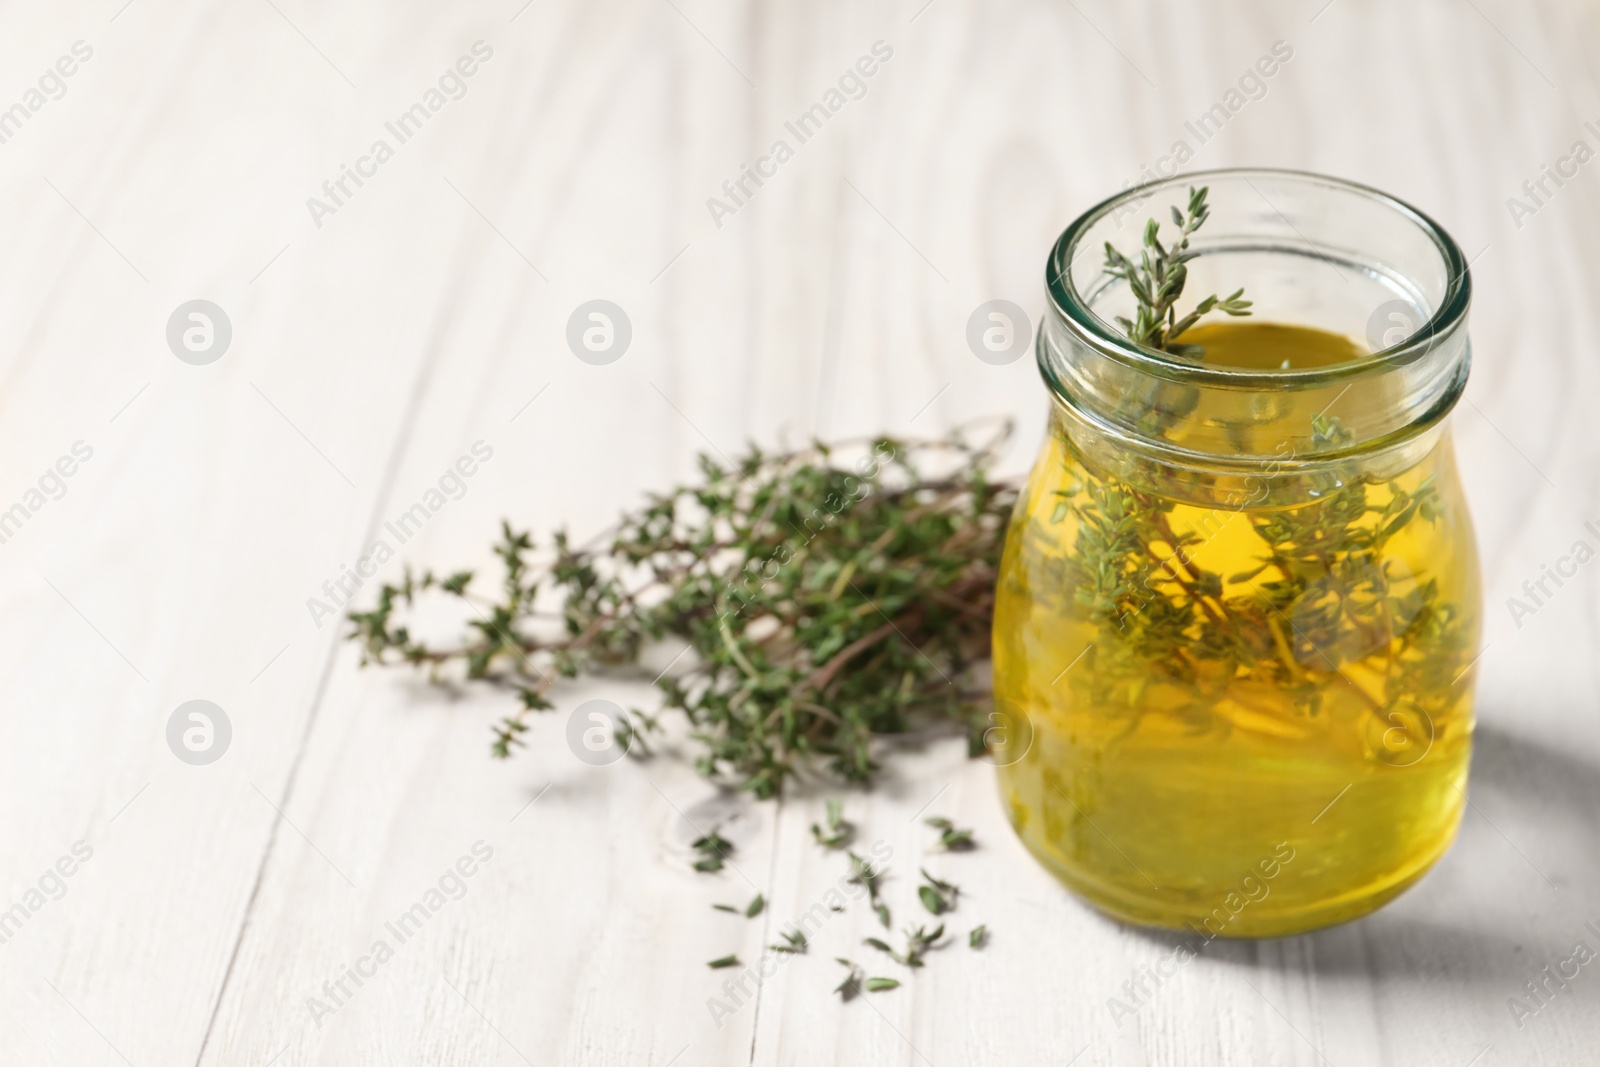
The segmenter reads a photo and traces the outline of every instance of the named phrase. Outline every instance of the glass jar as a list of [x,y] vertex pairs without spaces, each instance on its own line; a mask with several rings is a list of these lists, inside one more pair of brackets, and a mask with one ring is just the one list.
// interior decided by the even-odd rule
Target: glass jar
[[[1148,184],[1098,204],[1064,231],[1046,265],[1050,303],[1037,338],[1037,359],[1053,400],[1048,436],[1013,515],[1001,568],[994,625],[995,706],[1007,729],[996,753],[1004,805],[1024,844],[1072,890],[1117,919],[1223,936],[1290,935],[1373,911],[1417,880],[1450,846],[1462,813],[1473,726],[1472,691],[1480,624],[1479,562],[1445,422],[1468,377],[1469,270],[1455,242],[1420,211],[1373,189],[1317,175],[1273,170],[1227,170]],[[1209,187],[1210,218],[1193,236],[1183,311],[1202,295],[1244,289],[1256,322],[1282,323],[1365,341],[1332,365],[1296,366],[1290,349],[1261,367],[1223,365],[1134,345],[1113,322],[1136,307],[1129,285],[1105,271],[1105,242],[1134,253],[1147,218],[1165,220],[1188,202],[1185,186]]]

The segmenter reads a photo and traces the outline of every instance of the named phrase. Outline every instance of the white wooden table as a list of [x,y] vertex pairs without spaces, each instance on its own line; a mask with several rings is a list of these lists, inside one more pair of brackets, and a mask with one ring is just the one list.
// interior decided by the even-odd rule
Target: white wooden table
[[[1319,0],[1191,5],[1077,0],[738,3],[734,0],[470,0],[462,4],[99,1],[0,8],[0,109],[18,103],[0,153],[0,506],[22,505],[0,548],[0,909],[0,1062],[8,1064],[434,1064],[1430,1065],[1575,1064],[1600,1060],[1600,962],[1519,1028],[1506,1002],[1581,941],[1600,951],[1600,741],[1595,567],[1585,567],[1534,615],[1514,621],[1505,603],[1597,520],[1600,161],[1531,202],[1521,188],[1582,141],[1600,151],[1600,8],[1591,0]],[[876,789],[847,800],[864,836],[894,848],[889,898],[908,916],[917,864],[934,861],[967,889],[957,927],[987,921],[988,949],[948,948],[899,990],[843,1004],[831,992],[874,920],[859,906],[838,917],[718,1027],[706,1005],[728,975],[704,962],[732,951],[749,961],[844,871],[808,839],[826,790],[728,808],[670,745],[654,761],[589,767],[563,741],[565,712],[588,696],[648,700],[644,683],[575,684],[514,761],[489,760],[486,727],[506,706],[494,695],[449,696],[398,673],[363,671],[334,624],[308,610],[476,441],[494,453],[399,551],[414,564],[482,564],[498,518],[592,534],[643,492],[692,475],[695,451],[880,430],[935,430],[980,414],[1013,413],[1022,424],[1010,467],[1024,467],[1042,428],[1046,397],[1029,359],[992,367],[967,351],[965,321],[980,301],[1004,297],[1038,315],[1045,250],[1071,217],[1170,153],[1184,139],[1196,168],[1250,163],[1322,170],[1390,189],[1440,218],[1475,260],[1474,380],[1454,421],[1485,558],[1487,629],[1471,807],[1454,850],[1416,889],[1368,920],[1289,940],[1212,946],[1118,1026],[1107,1006],[1176,939],[1115,926],[1075,901],[1027,857],[1002,820],[990,769],[950,742],[905,745]],[[731,214],[707,209],[787,128],[881,40],[893,54]],[[590,366],[567,350],[567,318],[591,298],[625,308],[633,340],[617,362]],[[166,733],[174,708],[197,698],[222,707],[233,731],[223,758],[199,767],[174,758]],[[168,317],[196,298],[223,308],[233,334],[220,359],[194,366],[168,348]],[[1204,145],[1187,129],[1281,39],[1294,54]],[[721,815],[738,846],[735,867],[709,877],[688,870],[690,824]],[[928,861],[925,808],[977,827],[980,852]],[[433,912],[427,894],[477,843],[487,859]],[[382,938],[399,947],[336,1001],[326,992]],[[386,128],[467,61],[404,143]],[[709,908],[761,890],[771,904],[753,923]],[[427,916],[401,944],[385,928],[421,901]]]

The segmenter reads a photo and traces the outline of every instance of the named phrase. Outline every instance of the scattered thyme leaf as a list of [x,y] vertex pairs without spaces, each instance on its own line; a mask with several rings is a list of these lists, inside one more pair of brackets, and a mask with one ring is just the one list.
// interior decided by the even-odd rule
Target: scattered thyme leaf
[[919,897],[925,909],[935,916],[939,915],[950,909],[948,901],[937,889],[928,885],[923,885],[918,888]]
[[880,882],[884,873],[883,869],[875,869],[864,859],[852,851],[847,851],[851,872],[847,879],[848,883],[864,886],[868,891],[870,903],[884,927],[888,928],[891,922],[889,908],[880,899]]
[[946,851],[969,851],[977,846],[973,838],[974,832],[971,828],[957,828],[949,819],[939,816],[925,818],[925,824],[940,830],[940,843]]
[[714,960],[708,962],[707,966],[712,969],[719,969],[740,966],[741,962],[736,954],[731,954],[724,957]]
[[969,947],[973,949],[980,949],[986,944],[987,938],[987,929],[985,924],[981,924],[971,930],[968,940]]
[[898,988],[901,984],[897,979],[885,977],[870,977],[865,980],[865,989],[870,992],[886,991]]
[[713,831],[698,838],[691,843],[691,847],[700,853],[701,858],[692,865],[695,870],[708,873],[722,870],[726,856],[733,851],[735,847],[732,842],[720,836],[719,832]]
[[797,928],[787,931],[780,931],[780,935],[784,938],[785,944],[774,944],[769,946],[773,951],[792,954],[802,954],[806,952],[808,947],[808,940],[803,930]]
[[843,819],[842,802],[836,799],[829,799],[826,803],[826,830],[817,824],[812,825],[811,830],[817,842],[826,848],[835,849],[845,847],[853,837],[854,825]]
[[746,908],[744,913],[747,918],[753,918],[760,914],[765,906],[764,896],[759,893],[750,902]]
[[930,886],[949,898],[953,902],[960,892],[959,887],[935,877],[924,869],[919,867],[919,871]]
[[843,1001],[848,1002],[862,992],[862,983],[865,973],[861,968],[846,958],[839,957],[835,959],[847,968],[847,975],[845,979],[834,991],[841,996]]
[[865,939],[865,943],[886,953],[896,962],[911,968],[919,968],[924,966],[923,958],[929,950],[940,947],[938,943],[945,933],[942,922],[931,931],[922,926],[906,930],[907,946],[903,953],[894,951],[891,946],[875,938]]
[[731,905],[720,903],[713,903],[711,906],[715,909],[731,913],[738,914],[739,909]]

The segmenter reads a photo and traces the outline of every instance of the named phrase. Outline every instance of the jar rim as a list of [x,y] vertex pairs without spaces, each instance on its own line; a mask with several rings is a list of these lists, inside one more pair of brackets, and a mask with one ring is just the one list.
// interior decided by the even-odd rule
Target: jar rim
[[[1211,169],[1159,179],[1125,189],[1086,210],[1065,229],[1052,248],[1046,271],[1047,292],[1056,313],[1082,344],[1129,367],[1170,381],[1235,389],[1306,388],[1379,374],[1419,359],[1452,334],[1465,318],[1471,297],[1470,266],[1453,238],[1430,216],[1405,201],[1368,185],[1313,172],[1283,168],[1248,167]],[[1072,268],[1077,244],[1094,225],[1124,204],[1173,187],[1205,185],[1208,178],[1242,178],[1248,183],[1251,176],[1297,179],[1359,194],[1387,206],[1399,217],[1415,225],[1432,241],[1444,264],[1448,279],[1444,295],[1428,321],[1402,342],[1362,358],[1328,366],[1290,370],[1266,370],[1208,365],[1135,344],[1098,316],[1077,288]],[[1065,399],[1060,382],[1047,361],[1043,344],[1039,348],[1040,368],[1051,389]]]

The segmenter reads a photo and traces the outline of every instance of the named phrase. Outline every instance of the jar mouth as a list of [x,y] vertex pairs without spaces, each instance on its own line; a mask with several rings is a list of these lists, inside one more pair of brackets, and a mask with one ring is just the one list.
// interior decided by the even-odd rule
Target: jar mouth
[[[1465,319],[1471,296],[1470,267],[1454,239],[1429,216],[1399,198],[1362,184],[1311,172],[1277,168],[1222,168],[1174,176],[1135,186],[1100,202],[1073,221],[1056,241],[1047,263],[1046,284],[1053,308],[1078,342],[1131,369],[1169,381],[1227,389],[1306,389],[1384,373],[1421,359],[1454,333]],[[1129,205],[1182,186],[1201,186],[1219,178],[1253,185],[1251,177],[1280,182],[1285,179],[1360,196],[1387,208],[1397,220],[1421,230],[1438,254],[1448,281],[1428,320],[1400,342],[1358,359],[1324,366],[1295,369],[1259,369],[1208,364],[1135,344],[1093,310],[1090,297],[1081,290],[1076,262],[1096,250],[1078,248],[1086,235],[1109,215]],[[1053,390],[1065,401],[1062,382],[1049,364],[1042,344],[1038,353],[1042,373]],[[1310,253],[1361,271],[1361,263],[1342,260],[1329,248]],[[1102,255],[1085,261],[1095,273],[1085,277],[1101,276]],[[1249,246],[1223,244],[1217,250],[1232,251]]]

